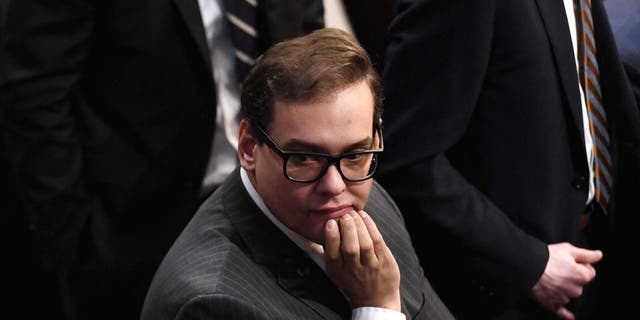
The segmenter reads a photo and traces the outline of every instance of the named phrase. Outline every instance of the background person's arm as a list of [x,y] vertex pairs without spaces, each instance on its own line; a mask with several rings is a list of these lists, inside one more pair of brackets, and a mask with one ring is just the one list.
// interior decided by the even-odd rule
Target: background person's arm
[[32,230],[41,241],[47,264],[52,267],[67,265],[72,261],[79,235],[93,207],[83,177],[82,140],[78,133],[79,126],[74,117],[74,104],[85,102],[79,93],[83,67],[89,54],[94,26],[94,7],[91,1],[80,0],[62,1],[19,0],[9,2],[1,56],[3,72],[7,82],[2,86],[2,96],[5,120],[4,130],[7,152],[18,180],[19,187],[30,221]]

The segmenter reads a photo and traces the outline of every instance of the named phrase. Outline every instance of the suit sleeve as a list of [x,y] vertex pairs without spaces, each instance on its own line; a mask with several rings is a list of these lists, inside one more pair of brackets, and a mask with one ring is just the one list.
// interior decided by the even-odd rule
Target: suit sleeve
[[319,0],[304,0],[303,25],[303,30],[304,34],[309,33],[317,29],[325,28],[324,14],[324,10],[323,1]]
[[[377,178],[398,203],[409,224],[418,221],[438,230],[448,238],[439,240],[446,243],[448,250],[459,250],[446,256],[460,256],[464,268],[486,295],[498,303],[510,303],[514,297],[521,297],[527,294],[543,272],[549,255],[546,245],[518,228],[489,198],[466,180],[449,160],[446,153],[459,142],[469,127],[483,84],[491,58],[493,21],[495,12],[495,1],[449,0],[421,0],[417,1],[399,1],[397,17],[391,27],[383,80],[385,91],[384,129],[385,133],[385,152]],[[428,253],[420,257],[424,264],[439,259]],[[417,248],[428,246],[443,247],[434,243],[414,243]],[[420,239],[415,230],[421,228],[409,225],[413,239]],[[410,217],[420,216],[419,220]]]
[[249,304],[245,301],[226,294],[208,294],[199,296],[190,300],[181,307],[174,320],[195,320],[218,319],[246,319],[265,320],[272,319],[273,315],[262,314],[254,305]]
[[82,140],[78,133],[79,126],[74,119],[73,105],[83,100],[78,92],[82,68],[89,53],[90,39],[93,29],[93,9],[88,1],[72,0],[56,1],[34,0],[10,1],[8,8],[5,32],[6,38],[0,53],[5,81],[1,89],[5,120],[3,132],[8,154],[19,183],[19,188],[29,216],[31,229],[42,245],[45,262],[49,267],[58,268],[71,263],[78,239],[92,206],[83,179]]

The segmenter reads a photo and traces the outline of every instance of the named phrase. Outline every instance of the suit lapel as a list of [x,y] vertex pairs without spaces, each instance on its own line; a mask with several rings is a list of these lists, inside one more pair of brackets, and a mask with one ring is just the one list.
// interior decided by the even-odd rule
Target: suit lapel
[[336,317],[336,313],[343,319],[349,318],[351,310],[346,300],[341,292],[335,287],[322,270],[305,255],[297,254],[302,252],[298,249],[297,252],[292,252],[284,258],[276,267],[276,274],[278,282],[281,287],[292,295],[298,298],[302,303],[306,305],[322,318],[331,319]]
[[203,61],[209,69],[206,70],[211,70],[211,62],[206,37],[198,4],[196,0],[173,0],[179,13],[180,13],[187,28],[192,38]]
[[577,129],[580,132],[579,137],[584,146],[584,134],[582,118],[582,113],[579,94],[577,73],[575,65],[575,58],[573,54],[572,40],[570,36],[568,23],[562,0],[536,0],[553,52],[555,58],[556,66],[566,97],[569,103],[570,111]]
[[[273,274],[280,287],[310,308],[321,317],[327,319],[334,319],[336,311],[342,318],[349,318],[351,310],[347,302],[343,296],[314,262],[267,218],[255,204],[248,194],[241,181],[239,171],[235,170],[226,184],[225,193],[224,211],[240,236],[246,250],[253,260]],[[300,310],[302,314],[308,314],[309,310]]]

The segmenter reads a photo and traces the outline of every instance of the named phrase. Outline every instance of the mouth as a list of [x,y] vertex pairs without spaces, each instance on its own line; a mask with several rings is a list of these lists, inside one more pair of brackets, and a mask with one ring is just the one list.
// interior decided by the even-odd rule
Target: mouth
[[344,205],[346,206],[333,207],[329,207],[317,209],[314,209],[310,210],[311,214],[321,216],[327,220],[330,219],[334,219],[339,218],[346,214],[347,214],[352,210],[354,210],[352,206],[348,205]]

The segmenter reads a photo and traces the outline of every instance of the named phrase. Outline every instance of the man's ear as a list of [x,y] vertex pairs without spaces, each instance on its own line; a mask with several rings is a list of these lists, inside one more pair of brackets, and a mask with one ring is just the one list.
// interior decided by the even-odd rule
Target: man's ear
[[247,171],[253,171],[255,168],[255,160],[254,153],[256,149],[259,145],[259,142],[251,132],[251,127],[247,120],[242,119],[240,123],[239,130],[238,153],[240,165]]

